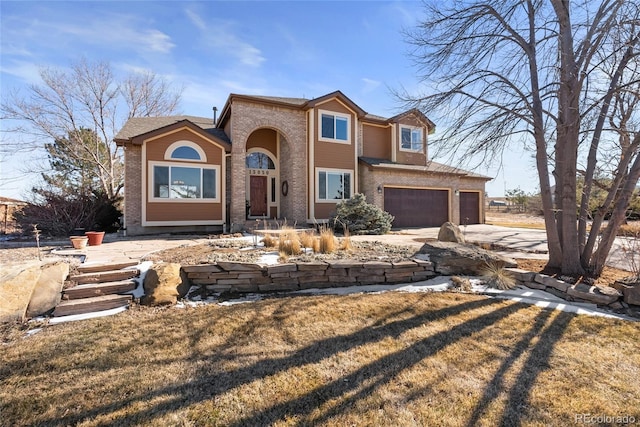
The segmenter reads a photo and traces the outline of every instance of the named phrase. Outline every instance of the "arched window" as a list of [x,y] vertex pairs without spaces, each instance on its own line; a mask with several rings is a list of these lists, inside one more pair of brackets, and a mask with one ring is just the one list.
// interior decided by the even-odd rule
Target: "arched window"
[[181,141],[176,141],[167,148],[164,155],[164,159],[168,161],[175,160],[179,161],[200,162],[207,162],[207,157],[205,151],[197,144],[190,141],[183,140]]
[[194,148],[187,146],[182,146],[176,147],[171,154],[171,159],[197,160],[202,160],[200,155]]
[[259,152],[254,152],[246,155],[246,167],[250,169],[264,169],[275,170],[275,165],[273,161],[267,154]]

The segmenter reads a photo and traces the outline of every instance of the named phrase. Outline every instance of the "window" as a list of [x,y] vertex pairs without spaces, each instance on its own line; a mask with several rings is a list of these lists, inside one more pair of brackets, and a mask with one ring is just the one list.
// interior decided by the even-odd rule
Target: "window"
[[153,165],[153,198],[164,199],[217,199],[217,168],[202,168],[198,167]]
[[318,199],[323,200],[340,200],[349,199],[351,196],[351,172],[342,172],[320,171],[318,173]]
[[266,169],[273,170],[275,169],[275,165],[273,161],[267,154],[259,152],[254,152],[246,155],[246,167],[250,169]]
[[423,146],[422,129],[420,128],[401,127],[401,150],[418,151],[423,151]]
[[181,160],[179,159],[190,160],[201,160],[201,155],[192,147],[182,145],[172,151],[171,155],[171,159],[176,159]]
[[321,124],[320,135],[322,140],[326,140],[340,142],[349,142],[349,116],[326,113],[321,113]]

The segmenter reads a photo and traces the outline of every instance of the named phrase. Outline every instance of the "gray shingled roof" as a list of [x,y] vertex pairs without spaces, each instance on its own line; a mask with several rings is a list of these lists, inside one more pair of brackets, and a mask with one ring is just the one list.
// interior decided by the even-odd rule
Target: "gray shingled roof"
[[358,157],[361,161],[369,165],[374,166],[397,168],[408,170],[423,171],[427,172],[451,174],[466,176],[472,178],[491,180],[493,178],[478,174],[468,171],[443,164],[432,161],[428,161],[426,165],[412,165],[393,162],[389,160],[367,157]]
[[114,140],[127,140],[135,137],[181,121],[186,120],[201,128],[208,133],[227,143],[232,143],[222,129],[215,128],[213,122],[212,118],[183,115],[179,116],[149,117],[139,117],[129,119],[115,137]]
[[282,97],[267,96],[251,95],[243,95],[248,97],[260,99],[267,101],[277,102],[281,103],[290,104],[296,106],[302,106],[307,103],[309,99],[302,98]]

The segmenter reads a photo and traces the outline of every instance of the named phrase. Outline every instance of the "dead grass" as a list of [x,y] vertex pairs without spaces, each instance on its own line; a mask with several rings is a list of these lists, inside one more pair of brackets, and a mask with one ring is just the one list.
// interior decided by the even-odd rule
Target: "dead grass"
[[228,425],[426,425],[468,426],[483,425],[571,425],[578,413],[640,416],[640,384],[637,380],[640,363],[640,323],[581,316],[472,295],[387,293],[374,295],[287,297],[228,307],[212,306],[187,309],[137,309],[112,317],[50,327],[28,338],[14,327],[2,331],[2,363],[0,367],[0,411],[3,425],[21,426],[32,425]]
[[314,246],[315,237],[315,233],[311,231],[305,231],[301,233],[300,234],[300,241],[303,247],[308,248],[313,248]]
[[299,255],[302,251],[300,239],[298,234],[295,229],[284,227],[280,230],[278,248],[279,253],[283,253],[287,255]]
[[337,248],[337,242],[333,230],[327,227],[323,227],[320,229],[319,244],[319,248],[318,252],[324,254],[329,254],[335,252]]
[[494,263],[488,263],[482,272],[482,278],[488,286],[494,288],[502,290],[507,290],[515,288],[516,284],[515,278],[501,265]]
[[273,235],[269,234],[265,234],[262,239],[263,245],[264,243],[265,248],[273,248],[277,246],[278,241]]

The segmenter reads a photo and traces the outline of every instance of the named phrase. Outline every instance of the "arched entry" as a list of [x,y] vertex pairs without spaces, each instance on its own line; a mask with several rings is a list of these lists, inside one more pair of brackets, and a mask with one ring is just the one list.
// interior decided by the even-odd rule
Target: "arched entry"
[[248,215],[250,217],[277,217],[279,208],[279,199],[277,190],[278,186],[278,164],[277,159],[267,149],[255,147],[247,150],[246,161],[246,177],[247,189],[246,187]]

